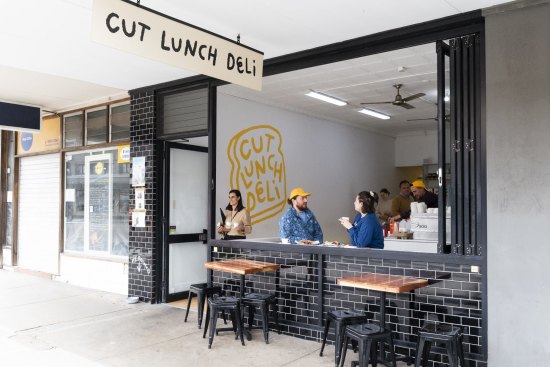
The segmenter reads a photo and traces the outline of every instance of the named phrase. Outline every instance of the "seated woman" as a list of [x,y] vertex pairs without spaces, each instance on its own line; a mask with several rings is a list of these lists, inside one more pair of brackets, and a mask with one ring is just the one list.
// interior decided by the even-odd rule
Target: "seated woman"
[[252,230],[250,215],[249,211],[243,206],[241,192],[235,189],[229,191],[229,202],[224,212],[225,218],[225,223],[218,223],[217,231],[222,235],[223,239],[227,240],[242,239],[246,239],[246,234],[250,234]]
[[354,208],[358,213],[354,219],[353,224],[346,218],[341,218],[340,221],[343,226],[347,229],[350,237],[351,244],[358,247],[365,247],[383,249],[384,247],[384,238],[382,228],[375,213],[375,205],[378,199],[376,192],[370,191],[371,192],[363,191],[359,193],[354,202]]

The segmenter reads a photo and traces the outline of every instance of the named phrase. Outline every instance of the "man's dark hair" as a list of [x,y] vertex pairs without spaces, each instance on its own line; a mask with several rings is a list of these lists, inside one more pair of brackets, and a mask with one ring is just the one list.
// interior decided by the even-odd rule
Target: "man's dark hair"
[[402,180],[399,184],[399,188],[401,188],[402,184],[406,183],[410,185],[410,182],[407,180]]

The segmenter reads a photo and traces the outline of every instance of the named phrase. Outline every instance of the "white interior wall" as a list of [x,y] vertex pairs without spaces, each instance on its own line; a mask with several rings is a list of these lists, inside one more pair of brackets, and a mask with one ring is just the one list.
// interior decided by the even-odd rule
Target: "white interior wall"
[[[354,216],[353,202],[358,191],[367,189],[378,190],[383,187],[395,187],[399,181],[394,164],[394,139],[355,128],[257,103],[218,93],[216,175],[217,179],[216,188],[217,192],[216,207],[224,208],[227,204],[227,195],[230,188],[230,175],[231,163],[228,157],[227,150],[230,139],[240,131],[255,125],[269,125],[279,130],[282,136],[282,149],[285,161],[287,195],[293,187],[299,186],[312,193],[309,204],[322,227],[326,240],[349,241],[347,234],[336,218],[343,216]],[[253,233],[249,238],[270,237],[278,237],[278,222],[282,213],[278,214],[254,226]],[[246,195],[245,191],[241,187],[242,195]],[[289,207],[285,204],[284,211]]]
[[420,166],[424,164],[434,164],[438,162],[437,145],[437,131],[423,131],[414,134],[398,135],[395,141],[395,166],[399,167]]
[[[548,157],[550,137],[550,6],[547,0],[514,3],[515,10],[496,9],[486,14],[486,45],[487,193],[488,329],[489,366],[547,366],[550,358],[550,345],[547,341],[548,331],[548,311],[550,307],[550,293],[548,289],[550,250],[549,241],[543,230],[550,222],[550,161]],[[521,9],[523,4],[537,4]]]

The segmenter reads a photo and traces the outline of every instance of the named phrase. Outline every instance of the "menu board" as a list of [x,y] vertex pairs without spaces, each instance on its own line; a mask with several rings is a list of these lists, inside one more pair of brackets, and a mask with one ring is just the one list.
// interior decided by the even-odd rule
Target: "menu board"
[[90,162],[89,171],[89,249],[93,251],[108,251],[109,233],[107,223],[109,223],[109,210],[110,206],[109,199],[109,160],[105,159]]

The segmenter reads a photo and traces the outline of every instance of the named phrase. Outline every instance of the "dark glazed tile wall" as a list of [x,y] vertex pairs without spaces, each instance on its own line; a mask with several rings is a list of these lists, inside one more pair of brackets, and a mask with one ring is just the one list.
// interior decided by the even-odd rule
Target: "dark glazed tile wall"
[[[129,236],[129,269],[128,296],[139,296],[141,300],[148,302],[155,299],[154,288],[154,279],[155,273],[154,264],[155,260],[156,218],[156,207],[155,202],[158,182],[155,155],[156,144],[155,97],[153,93],[141,93],[131,96],[130,141],[131,157],[145,157],[146,173],[145,195],[146,223],[144,228],[134,228],[130,223]],[[130,192],[130,210],[135,207],[135,191],[133,187]]]
[[[416,333],[426,319],[462,326],[464,336],[464,350],[470,366],[486,366],[482,359],[483,332],[481,289],[482,278],[480,273],[472,273],[469,265],[435,263],[431,262],[314,254],[219,247],[212,254],[212,261],[241,257],[281,264],[280,280],[275,272],[246,276],[247,290],[277,294],[279,298],[279,310],[283,333],[307,339],[321,341],[323,320],[329,310],[343,308],[364,309],[371,320],[379,320],[379,292],[336,285],[337,278],[365,273],[390,274],[429,279],[429,286],[404,294],[387,294],[386,324],[394,333],[396,351],[402,355],[414,356],[416,348]],[[233,274],[214,271],[212,279],[215,284],[226,286],[226,291],[237,295],[239,290],[239,277]],[[429,366],[446,366],[447,359],[442,348],[433,347]],[[318,258],[323,258],[322,320],[319,317]],[[335,338],[331,333],[329,339]]]

